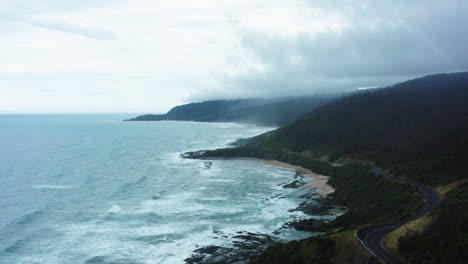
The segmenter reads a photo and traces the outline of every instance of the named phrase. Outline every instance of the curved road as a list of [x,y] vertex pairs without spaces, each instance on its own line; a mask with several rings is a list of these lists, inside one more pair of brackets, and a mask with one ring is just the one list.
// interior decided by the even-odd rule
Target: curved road
[[[387,235],[405,224],[420,218],[431,212],[438,207],[440,200],[438,195],[431,187],[407,180],[401,179],[390,175],[386,175],[381,172],[384,170],[374,165],[371,171],[376,175],[380,175],[386,179],[396,182],[407,184],[418,187],[420,194],[426,201],[425,207],[414,216],[400,222],[387,224],[364,227],[358,230],[357,235],[361,242],[366,248],[367,250],[381,261],[388,264],[401,264],[402,262],[396,257],[390,254],[385,248],[383,244],[383,240]],[[310,157],[304,155],[296,152],[289,152],[287,153],[303,157],[310,158]],[[328,162],[329,164],[334,165],[333,163]]]
[[425,207],[414,216],[410,218],[400,222],[388,224],[364,227],[357,231],[357,235],[361,242],[367,249],[371,253],[381,261],[388,264],[399,264],[403,263],[399,259],[388,252],[383,245],[384,238],[390,233],[405,224],[420,218],[434,210],[438,205],[440,201],[438,194],[433,189],[428,186],[419,184],[413,182],[407,181],[391,176],[383,176],[386,178],[393,181],[409,184],[418,187],[420,194],[425,198],[426,202]]
[[[405,224],[420,218],[431,212],[438,207],[440,200],[438,195],[431,187],[402,179],[388,175],[382,174],[382,169],[374,166],[371,171],[377,175],[380,175],[389,180],[418,187],[420,193],[426,201],[425,207],[414,216],[408,219],[395,223],[371,226],[365,227],[358,230],[357,235],[361,242],[366,248],[367,250],[381,261],[387,264],[399,264],[403,263],[399,259],[388,252],[383,245],[384,238],[390,233]],[[309,158],[311,157],[295,152],[289,152],[287,153],[303,157]],[[335,165],[329,162],[327,162],[330,164]]]

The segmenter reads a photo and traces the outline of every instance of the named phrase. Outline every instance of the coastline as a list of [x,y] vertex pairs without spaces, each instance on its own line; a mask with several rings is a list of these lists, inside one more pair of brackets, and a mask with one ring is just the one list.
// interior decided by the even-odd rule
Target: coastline
[[[342,214],[340,208],[330,203],[328,196],[336,190],[327,183],[330,177],[318,174],[306,168],[275,160],[245,157],[206,157],[196,157],[199,159],[208,161],[213,160],[241,160],[254,161],[260,165],[286,169],[296,175],[290,178],[301,177],[301,180],[294,179],[290,182],[301,182],[293,187],[287,187],[280,185],[284,188],[297,188],[302,186],[313,190],[313,192],[307,192],[309,196],[303,198],[308,199],[312,197],[321,204],[311,203],[302,202],[294,211],[300,211],[305,214],[318,216],[329,215],[336,217]],[[230,262],[249,263],[280,241],[272,235],[276,233],[252,233],[244,231],[233,237],[240,241],[235,242],[234,247],[228,247],[213,245],[204,246],[193,251],[191,256],[184,260],[186,264],[196,264],[203,260],[203,263],[213,263]],[[289,219],[280,227],[298,231],[309,232],[306,238],[314,237],[315,235],[327,233],[335,230],[328,219],[321,219],[312,218],[303,220],[293,219]],[[308,182],[302,181],[302,177],[312,179]],[[194,157],[185,155],[185,158]],[[295,239],[304,239],[305,237]]]
[[329,176],[319,174],[314,172],[309,169],[304,168],[300,166],[294,165],[287,163],[275,160],[262,159],[258,158],[240,157],[226,157],[222,158],[213,158],[216,159],[221,159],[244,160],[251,160],[259,162],[266,165],[282,168],[295,170],[300,171],[302,176],[307,177],[313,179],[304,185],[304,186],[317,190],[318,194],[323,197],[326,197],[334,192],[336,190],[332,186],[328,184]]
[[328,184],[329,176],[319,174],[307,169],[300,166],[293,165],[286,163],[274,160],[270,160],[258,159],[258,161],[264,164],[268,165],[282,168],[293,169],[300,172],[305,177],[311,178],[312,180],[304,185],[305,186],[311,188],[316,189],[321,196],[326,197],[334,192],[336,190],[332,186]]

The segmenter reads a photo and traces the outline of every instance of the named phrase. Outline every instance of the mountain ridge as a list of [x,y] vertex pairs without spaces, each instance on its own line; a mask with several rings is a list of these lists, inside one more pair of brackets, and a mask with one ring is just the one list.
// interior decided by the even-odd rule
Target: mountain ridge
[[[317,156],[328,155],[332,160],[345,156],[373,160],[383,167],[390,168],[415,180],[433,184],[444,184],[464,177],[462,171],[468,170],[463,164],[468,164],[468,158],[462,150],[468,151],[468,143],[463,135],[468,133],[468,86],[468,72],[431,75],[400,83],[390,87],[357,93],[337,99],[320,107],[296,121],[271,133],[257,137],[253,141],[262,146],[275,149],[290,149],[296,152],[310,152]],[[454,172],[444,180],[431,178],[429,174],[441,174],[444,170]],[[403,167],[416,167],[410,170]],[[457,167],[461,171],[454,171]]]
[[165,120],[186,121],[211,122],[231,122],[248,123],[266,126],[280,126],[285,125],[333,99],[337,95],[314,95],[316,96],[294,97],[287,97],[272,99],[250,99],[220,100],[206,101],[176,106],[165,114],[156,115],[148,114],[125,120],[126,121],[161,121]]

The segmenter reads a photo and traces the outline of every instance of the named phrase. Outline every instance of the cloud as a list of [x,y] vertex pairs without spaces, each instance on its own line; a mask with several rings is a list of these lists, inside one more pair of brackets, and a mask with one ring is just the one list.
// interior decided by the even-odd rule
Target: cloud
[[66,33],[71,34],[75,34],[83,36],[94,39],[103,40],[115,39],[118,37],[111,32],[106,30],[95,28],[88,28],[82,27],[64,22],[56,21],[45,21],[28,19],[30,20],[24,20],[31,25],[34,26],[46,29],[55,30]]
[[[405,1],[378,2],[372,1],[336,1],[309,1],[309,7],[314,9],[315,16],[308,18],[312,21],[318,19],[324,25],[333,25],[313,30],[304,26],[305,22],[290,27],[301,30],[293,30],[286,34],[272,30],[267,31],[247,26],[241,28],[242,46],[252,57],[246,61],[242,56],[227,61],[228,66],[218,72],[219,82],[229,87],[227,91],[214,93],[231,97],[256,96],[279,96],[293,94],[305,94],[344,91],[360,87],[389,85],[413,77],[432,73],[468,70],[468,62],[465,54],[468,54],[468,1],[425,1],[424,4]],[[192,98],[204,99],[203,94],[210,94],[209,88],[197,93]],[[327,23],[322,19],[330,14],[338,19]],[[302,21],[297,16],[288,21]],[[279,19],[277,23],[283,23],[283,19]]]
[[66,20],[71,20],[61,12],[65,12],[71,8],[78,10],[83,9],[91,4],[86,1],[82,1],[81,4],[74,4],[62,5],[59,1],[47,0],[40,0],[36,1],[26,8],[21,8],[22,6],[15,2],[6,1],[5,5],[0,12],[0,22],[15,24],[13,23],[20,24],[22,23],[47,30],[52,30],[70,34],[75,34],[94,39],[112,39],[117,38],[115,34],[108,30],[103,29],[90,25],[89,21],[78,20],[73,23]]
[[182,0],[162,1],[140,0],[67,1],[57,0],[2,0],[0,6],[0,111],[94,112],[105,111],[165,112],[174,105],[194,100],[246,97],[265,97],[347,91],[361,87],[376,87],[430,73],[467,70],[468,38],[468,2],[464,0],[428,0],[423,2],[400,0],[387,1],[355,0],[237,0],[200,0],[196,1]]

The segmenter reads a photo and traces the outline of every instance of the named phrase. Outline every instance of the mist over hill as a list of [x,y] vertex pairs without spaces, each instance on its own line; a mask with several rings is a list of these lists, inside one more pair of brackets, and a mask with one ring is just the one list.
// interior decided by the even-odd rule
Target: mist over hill
[[403,82],[387,88],[377,89],[357,93],[338,99],[315,110],[295,122],[268,135],[257,138],[261,146],[278,149],[285,148],[298,152],[309,152],[317,156],[328,155],[332,160],[345,156],[374,160],[379,164],[404,174],[415,180],[436,184],[445,183],[465,177],[468,166],[468,144],[467,140],[468,130],[468,72],[432,75]]
[[316,96],[294,97],[286,97],[274,99],[249,99],[227,100],[217,100],[186,104],[175,107],[165,114],[161,115],[147,114],[125,121],[155,121],[170,120],[187,121],[210,122],[235,122],[248,123],[266,126],[280,126],[285,125],[337,97],[339,95],[314,95]]

